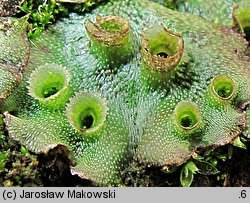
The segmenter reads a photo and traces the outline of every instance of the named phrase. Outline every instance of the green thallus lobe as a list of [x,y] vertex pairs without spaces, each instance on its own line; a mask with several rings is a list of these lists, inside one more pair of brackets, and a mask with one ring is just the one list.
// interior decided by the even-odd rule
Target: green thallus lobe
[[0,45],[1,43],[0,52],[0,100],[8,97],[14,90],[18,85],[22,79],[22,74],[26,69],[28,64],[30,47],[26,34],[26,28],[28,27],[27,16],[19,19],[5,18],[0,18]]

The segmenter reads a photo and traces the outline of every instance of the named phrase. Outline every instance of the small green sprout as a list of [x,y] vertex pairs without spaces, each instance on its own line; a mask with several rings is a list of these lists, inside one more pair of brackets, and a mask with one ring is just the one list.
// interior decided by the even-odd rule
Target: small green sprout
[[223,154],[221,153],[217,150],[210,150],[206,151],[203,155],[200,155],[196,154],[195,156],[182,166],[182,168],[180,176],[180,181],[182,186],[185,187],[189,187],[192,183],[194,179],[194,175],[197,173],[204,175],[215,175],[220,173],[220,172],[217,168],[219,159],[220,160],[225,161],[232,157],[232,152],[231,147],[228,147],[228,154]]
[[27,148],[23,146],[21,146],[20,150],[22,155],[25,156],[29,155],[29,152]]
[[234,140],[233,145],[233,146],[238,147],[243,149],[247,149],[246,145],[241,141],[240,137],[238,137]]
[[0,114],[0,130],[4,129],[2,128],[4,123],[3,120],[3,116],[4,115]]
[[0,153],[0,173],[8,171],[7,170],[5,167],[6,162],[10,153],[10,150],[5,151],[1,152]]
[[19,13],[23,13],[29,15],[29,21],[32,25],[32,26],[28,33],[28,37],[29,39],[33,39],[39,37],[41,33],[41,31],[45,29],[48,25],[54,23],[58,19],[63,16],[69,15],[68,14],[68,9],[61,4],[57,3],[53,0],[28,0],[23,2],[19,8]]
[[189,161],[185,164],[183,166],[180,175],[180,181],[182,186],[184,187],[188,187],[192,184],[194,177],[195,174],[198,173],[204,175],[214,175],[219,173],[219,170],[215,167],[217,166],[217,162],[215,159],[211,159],[212,163],[211,163],[208,161],[203,157],[199,156],[194,159]]
[[194,174],[199,171],[199,170],[193,161],[188,161],[182,168],[180,175],[180,181],[182,186],[185,187],[189,187],[192,183],[194,178]]
[[161,171],[165,173],[171,174],[171,173],[175,172],[178,168],[178,166],[165,166],[163,167],[162,167]]
[[204,175],[214,175],[219,173],[219,171],[216,167],[218,163],[218,161],[214,158],[210,156],[205,158],[201,157],[203,158],[197,158],[199,157],[194,158],[194,161],[196,165],[199,169],[198,173]]

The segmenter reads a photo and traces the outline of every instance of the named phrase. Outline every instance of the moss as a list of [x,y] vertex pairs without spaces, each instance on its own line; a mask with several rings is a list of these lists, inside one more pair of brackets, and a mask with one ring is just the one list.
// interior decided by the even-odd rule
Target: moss
[[0,131],[0,185],[9,187],[16,186],[42,186],[42,184],[38,167],[38,163],[37,156],[30,154],[28,150],[24,147],[19,145],[11,140],[5,133]]

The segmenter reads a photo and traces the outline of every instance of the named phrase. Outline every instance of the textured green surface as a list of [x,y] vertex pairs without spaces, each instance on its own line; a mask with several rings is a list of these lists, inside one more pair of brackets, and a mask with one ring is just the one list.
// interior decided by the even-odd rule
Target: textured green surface
[[248,108],[246,112],[247,116],[247,121],[246,128],[244,132],[244,135],[248,138],[250,138],[250,109]]
[[14,20],[10,18],[0,18],[0,45],[1,43],[0,50],[0,100],[6,98],[13,91],[15,87],[20,81],[22,77],[22,73],[26,68],[28,64],[29,56],[29,46],[26,35],[26,29],[28,25],[26,21],[27,17],[25,17],[18,20]]
[[[19,141],[28,148],[36,152],[44,151],[58,144],[63,144],[67,146],[78,164],[72,170],[84,177],[90,179],[99,184],[110,184],[119,183],[119,173],[132,158],[144,164],[159,166],[184,163],[194,152],[198,148],[219,146],[232,142],[234,138],[240,134],[245,122],[245,113],[236,111],[240,105],[250,100],[250,63],[246,59],[247,43],[241,36],[190,14],[179,13],[168,9],[156,3],[145,1],[124,0],[106,4],[97,8],[93,13],[83,16],[72,13],[70,17],[61,21],[42,34],[39,39],[32,41],[28,68],[20,85],[11,96],[7,98],[1,108],[5,112],[5,121],[7,129],[11,137]],[[94,95],[98,94],[102,99],[107,101],[108,111],[104,125],[96,132],[97,136],[89,137],[75,129],[66,116],[66,105],[59,109],[48,108],[29,95],[27,86],[32,71],[42,65],[52,66],[56,63],[64,66],[71,76],[70,89],[74,94],[81,92],[87,92]],[[184,41],[184,52],[181,60],[174,73],[166,84],[156,87],[150,87],[150,80],[154,78],[149,71],[145,82],[145,75],[140,73],[145,67],[141,60],[140,48],[141,44],[141,32],[146,29],[158,29],[161,25],[173,31],[182,33]],[[98,55],[91,45],[91,41],[85,30],[84,23],[87,17],[94,21],[96,13],[102,16],[117,15],[127,19],[130,23],[133,39],[132,54],[126,64],[120,64],[118,58],[114,59],[115,63]],[[202,119],[198,129],[191,131],[179,127],[176,121],[174,112],[177,104],[183,100],[195,103],[199,107]],[[213,78],[221,74],[228,75],[234,82],[237,88],[233,97],[229,100],[222,101],[214,96],[210,86]],[[68,95],[68,102],[75,96]]]
[[226,26],[233,26],[233,17],[232,19],[233,7],[241,0],[212,0],[208,1],[202,0],[177,0],[177,6],[179,11],[192,13],[193,14],[204,18],[212,22]]

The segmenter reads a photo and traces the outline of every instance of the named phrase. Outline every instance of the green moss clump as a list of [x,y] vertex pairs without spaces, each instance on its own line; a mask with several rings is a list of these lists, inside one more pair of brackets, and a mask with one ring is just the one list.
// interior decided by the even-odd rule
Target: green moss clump
[[30,154],[28,150],[23,146],[21,146],[14,142],[6,135],[6,131],[4,131],[4,127],[2,121],[2,114],[0,114],[0,186],[5,186],[9,187],[16,186],[42,186],[42,184],[38,167],[38,163],[37,156]]

